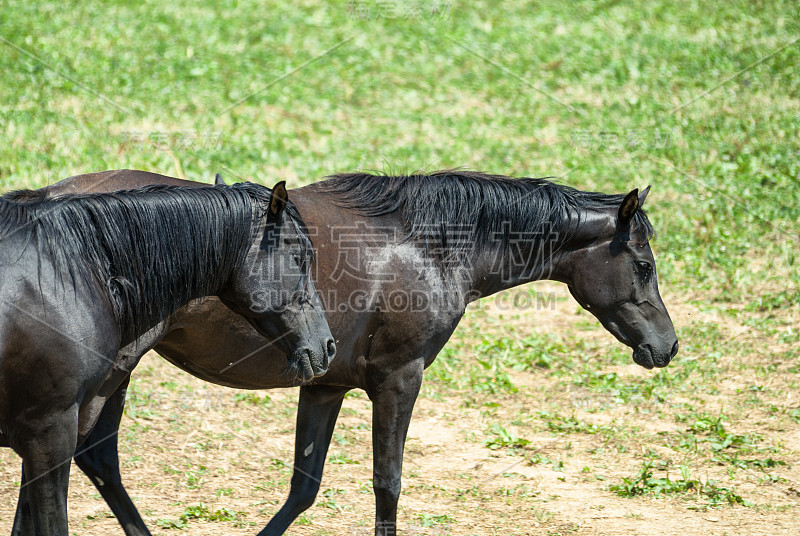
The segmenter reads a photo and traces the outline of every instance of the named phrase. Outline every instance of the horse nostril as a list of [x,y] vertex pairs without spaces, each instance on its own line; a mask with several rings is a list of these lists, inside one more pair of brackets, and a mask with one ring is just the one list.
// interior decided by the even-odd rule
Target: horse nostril
[[673,346],[670,357],[671,360],[678,352],[679,348],[679,343],[676,339],[676,341]]
[[336,347],[335,343],[333,339],[329,339],[327,343],[327,356],[329,360],[332,360],[335,355],[336,351]]
[[310,348],[303,348],[302,353],[304,361],[301,365],[301,369],[304,382],[313,379],[315,376],[313,360],[313,354]]

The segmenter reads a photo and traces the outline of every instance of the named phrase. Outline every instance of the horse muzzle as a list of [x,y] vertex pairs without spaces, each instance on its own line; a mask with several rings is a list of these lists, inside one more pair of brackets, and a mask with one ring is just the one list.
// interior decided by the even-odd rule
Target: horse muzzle
[[677,353],[679,348],[679,344],[676,339],[668,351],[664,352],[660,352],[656,350],[649,344],[641,344],[634,349],[633,355],[633,359],[635,363],[647,369],[660,368],[666,367]]
[[325,374],[336,352],[336,346],[333,338],[328,338],[325,342],[324,348],[319,351],[315,351],[309,347],[304,347],[298,348],[292,353],[289,367],[295,371],[298,379],[305,383]]

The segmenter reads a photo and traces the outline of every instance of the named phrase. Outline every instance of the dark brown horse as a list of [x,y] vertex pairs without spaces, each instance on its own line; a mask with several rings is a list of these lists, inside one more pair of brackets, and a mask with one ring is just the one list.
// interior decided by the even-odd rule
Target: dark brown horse
[[[566,283],[576,300],[633,352],[633,361],[647,368],[666,366],[679,349],[675,331],[658,291],[655,264],[649,244],[653,231],[641,207],[648,192],[613,195],[582,192],[539,179],[516,179],[459,171],[444,171],[426,175],[387,177],[358,174],[340,175],[290,192],[310,230],[316,253],[315,279],[337,346],[337,356],[326,375],[300,386],[294,469],[289,498],[260,535],[281,535],[297,516],[312,505],[319,488],[326,454],[344,395],[353,388],[364,389],[373,403],[374,490],[376,497],[376,535],[394,535],[405,438],[424,372],[453,333],[469,302],[502,290],[542,278]],[[173,316],[156,350],[173,364],[203,379],[231,387],[259,389],[299,385],[283,373],[284,357],[273,347],[262,349],[263,341],[244,320],[212,300],[192,303]],[[76,457],[78,464],[99,486],[128,535],[148,534],[120,482],[114,440],[101,443]],[[145,172],[125,170],[73,177],[51,187],[51,192],[68,188],[81,191],[108,191],[146,184],[172,183],[177,180]],[[107,416],[101,436],[118,424],[125,396],[121,391]]]
[[[120,395],[140,357],[161,337],[167,318],[192,299],[215,295],[236,312],[263,340],[280,338],[297,371],[307,379],[324,372],[335,348],[321,303],[310,278],[311,244],[294,207],[288,204],[282,182],[271,192],[263,186],[246,183],[228,187],[183,188],[156,186],[115,193],[95,193],[51,199],[37,192],[18,192],[0,200],[0,446],[13,448],[24,460],[15,533],[60,536],[68,535],[66,502],[70,461],[80,444],[93,445],[99,429],[116,434]],[[108,413],[103,407],[110,397],[113,401]]]

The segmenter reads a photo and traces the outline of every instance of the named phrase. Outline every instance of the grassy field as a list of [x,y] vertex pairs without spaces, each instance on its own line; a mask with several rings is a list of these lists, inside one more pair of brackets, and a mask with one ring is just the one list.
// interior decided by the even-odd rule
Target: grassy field
[[[681,352],[667,370],[646,371],[556,284],[536,284],[476,305],[427,374],[408,443],[400,518],[408,534],[661,534],[800,534],[800,115],[800,9],[796,2],[564,2],[360,1],[325,4],[312,1],[263,5],[245,1],[208,3],[30,2],[8,0],[0,12],[0,183],[2,190],[40,186],[83,172],[132,167],[208,182],[217,171],[230,179],[301,186],[330,173],[363,169],[396,172],[458,167],[522,176],[551,176],[571,186],[611,193],[654,185],[646,206],[659,235],[654,243],[662,292],[681,341]],[[154,534],[253,534],[266,523],[289,489],[295,391],[249,393],[205,385],[148,356],[135,374],[121,440],[123,475]],[[351,393],[340,419],[318,502],[291,530],[292,534],[364,534],[372,516],[369,402],[362,393]],[[70,497],[72,530],[77,534],[122,534],[87,480],[75,472]],[[0,454],[0,533],[10,529],[19,475],[18,459],[8,449]]]

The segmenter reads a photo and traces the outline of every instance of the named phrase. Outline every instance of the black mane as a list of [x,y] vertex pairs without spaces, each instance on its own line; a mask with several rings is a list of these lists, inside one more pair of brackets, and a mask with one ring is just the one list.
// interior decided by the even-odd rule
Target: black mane
[[[513,179],[505,176],[458,170],[443,170],[430,173],[404,176],[387,176],[364,173],[350,173],[333,175],[319,185],[322,190],[337,195],[342,207],[353,209],[366,216],[379,216],[399,212],[403,217],[405,230],[411,238],[421,238],[427,242],[447,236],[445,226],[475,230],[468,243],[473,247],[486,246],[491,241],[501,238],[501,247],[506,246],[510,238],[509,233],[547,229],[562,237],[577,225],[583,212],[617,210],[625,196],[582,191],[539,178],[523,178]],[[634,219],[635,228],[644,230],[648,241],[654,234],[654,230],[643,210],[638,210]]]
[[[266,217],[271,193],[268,188],[248,183],[242,183],[227,187],[188,188],[168,186],[154,186],[112,193],[72,195],[45,200],[40,193],[28,191],[14,192],[0,199],[0,241],[20,233],[53,260],[56,275],[63,285],[66,278],[98,281],[106,291],[125,338],[142,333],[195,297],[207,295],[245,256],[258,228],[258,222]],[[286,215],[301,222],[294,205],[288,205]],[[303,232],[305,248],[310,251],[307,234]]]

